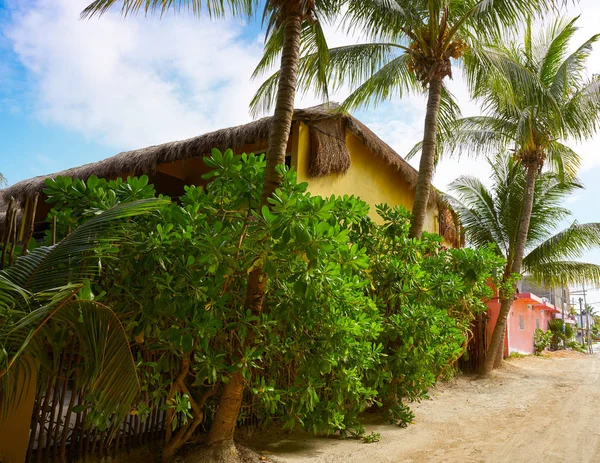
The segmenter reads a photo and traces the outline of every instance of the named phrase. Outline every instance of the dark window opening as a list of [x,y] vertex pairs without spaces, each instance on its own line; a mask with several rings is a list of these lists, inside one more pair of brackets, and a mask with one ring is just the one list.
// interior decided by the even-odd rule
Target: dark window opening
[[39,245],[40,244],[44,242],[45,234],[46,230],[50,230],[50,225],[48,222],[44,221],[45,222],[36,222],[34,225],[34,231],[32,237],[32,239],[36,241]]

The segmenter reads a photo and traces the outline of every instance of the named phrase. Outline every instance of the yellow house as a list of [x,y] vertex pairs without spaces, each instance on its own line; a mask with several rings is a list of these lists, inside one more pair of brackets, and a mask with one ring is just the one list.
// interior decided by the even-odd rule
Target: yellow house
[[[315,195],[357,195],[371,205],[370,215],[375,220],[380,220],[374,206],[381,203],[412,208],[418,172],[367,127],[350,114],[333,111],[322,106],[295,111],[286,164],[296,169],[299,181],[308,183],[310,192]],[[27,240],[27,230],[43,231],[49,207],[44,201],[43,192],[45,178],[68,176],[86,180],[91,174],[105,179],[147,174],[158,192],[174,197],[183,194],[185,185],[206,183],[201,176],[209,170],[201,159],[214,148],[225,149],[231,148],[236,152],[268,153],[267,141],[272,119],[268,117],[245,125],[220,130],[196,137],[121,153],[101,161],[73,168],[57,173],[25,180],[0,191],[0,204],[13,205],[5,212],[0,214],[10,219],[4,221],[4,230],[11,226],[17,241]],[[32,412],[35,387],[30,387],[30,396],[21,402],[11,415],[11,420],[0,424],[0,435],[8,437],[3,443],[0,438],[0,461],[20,462],[24,460],[29,438],[29,423]],[[447,246],[460,246],[460,236],[456,231],[451,214],[434,190],[429,205],[425,229],[429,232],[442,234]],[[35,377],[30,384],[35,385]]]
[[[367,127],[348,113],[342,113],[325,106],[319,106],[295,111],[286,163],[297,170],[298,182],[308,182],[310,192],[315,195],[357,195],[371,205],[371,218],[379,220],[374,206],[381,203],[412,208],[418,172]],[[36,207],[32,207],[36,194],[43,195],[44,181],[47,177],[68,176],[85,179],[92,175],[108,178],[147,174],[158,192],[176,197],[182,194],[184,185],[205,183],[201,176],[208,171],[202,160],[202,156],[209,154],[212,148],[226,149],[231,148],[236,152],[268,152],[267,142],[271,121],[271,116],[244,125],[220,130],[192,138],[120,153],[102,161],[23,181],[1,191],[1,198],[7,205],[12,197],[25,216],[33,214],[37,229],[43,227],[49,207],[41,198]],[[450,212],[434,190],[429,204],[425,227],[426,231],[443,235],[447,246],[460,246],[460,241]],[[22,235],[26,227],[20,227]]]

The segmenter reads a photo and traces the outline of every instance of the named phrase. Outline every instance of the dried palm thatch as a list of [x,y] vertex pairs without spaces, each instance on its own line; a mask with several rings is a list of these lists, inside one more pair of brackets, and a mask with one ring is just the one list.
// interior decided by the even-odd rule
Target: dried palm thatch
[[[224,129],[180,141],[176,141],[120,153],[104,160],[69,169],[53,174],[35,177],[18,183],[0,191],[0,199],[5,201],[12,196],[21,204],[28,198],[43,190],[46,178],[55,178],[59,176],[69,176],[74,178],[85,179],[93,175],[103,178],[111,178],[128,174],[138,175],[154,173],[160,164],[183,160],[210,153],[211,148],[239,150],[242,146],[267,141],[273,117],[267,117],[247,124]],[[345,140],[345,130],[347,129],[361,140],[374,155],[384,160],[389,166],[398,171],[412,189],[416,186],[418,172],[391,148],[363,124],[348,113],[339,112],[335,104],[331,104],[296,110],[293,120],[305,122],[310,127],[312,148],[310,174],[314,176],[324,176],[334,173],[342,174],[350,168],[350,156]],[[433,203],[437,196],[434,192],[431,199]]]
[[341,174],[347,171],[351,166],[350,155],[346,144],[345,135],[345,120],[341,117],[336,117],[328,119],[321,120],[316,123],[309,124],[310,131],[311,151],[311,155],[309,167],[309,174],[314,177],[320,177],[335,173]]
[[456,213],[450,209],[439,208],[439,222],[440,228],[439,233],[448,241],[459,246],[463,241],[462,236],[462,229],[458,220]]
[[[5,201],[1,195],[3,191],[4,190],[0,190],[0,230],[1,230],[4,223],[5,222],[8,211],[8,209],[10,197],[9,196]],[[20,216],[19,214],[18,219],[20,222]]]

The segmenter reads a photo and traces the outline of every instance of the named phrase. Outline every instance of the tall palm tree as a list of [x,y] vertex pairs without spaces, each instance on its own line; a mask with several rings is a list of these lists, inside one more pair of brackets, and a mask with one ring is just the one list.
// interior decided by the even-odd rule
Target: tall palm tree
[[[568,140],[582,141],[594,135],[600,123],[600,76],[587,77],[585,63],[599,35],[594,35],[571,53],[571,41],[577,30],[575,20],[558,19],[534,37],[530,21],[521,37],[514,33],[505,35],[503,39],[495,44],[480,47],[466,58],[467,77],[474,96],[483,102],[484,115],[460,119],[448,127],[440,137],[437,153],[465,151],[475,155],[510,150],[515,158],[526,170],[526,182],[521,205],[513,211],[520,222],[512,254],[507,256],[510,264],[504,276],[507,282],[511,274],[521,274],[535,195],[535,180],[545,165],[567,178],[574,176],[579,165],[579,155],[564,142]],[[501,306],[499,319],[492,337],[489,354],[484,362],[482,375],[492,371],[495,357],[501,348],[507,316],[510,309],[510,300]]]
[[128,203],[104,212],[90,220],[54,246],[39,247],[16,261],[12,266],[0,271],[0,396],[4,413],[9,412],[22,397],[23,387],[18,378],[30,378],[32,365],[37,365],[44,371],[55,371],[58,365],[51,360],[58,357],[66,347],[65,343],[47,343],[48,339],[56,339],[54,327],[73,334],[81,349],[82,358],[86,368],[80,372],[79,383],[86,388],[86,397],[95,397],[94,408],[96,413],[110,418],[113,425],[118,426],[129,411],[139,391],[139,384],[127,337],[117,317],[109,308],[90,299],[86,289],[90,281],[98,278],[105,249],[118,246],[123,237],[119,221],[155,210],[167,201],[153,199]]
[[[591,248],[600,246],[600,223],[580,224],[576,222],[558,233],[552,233],[571,213],[562,206],[564,197],[582,187],[573,181],[566,181],[558,174],[547,172],[535,178],[531,217],[520,274],[530,275],[536,282],[554,286],[563,286],[567,284],[600,283],[600,265],[578,261]],[[492,187],[488,188],[477,178],[470,176],[461,176],[450,187],[456,198],[447,197],[465,230],[468,244],[478,247],[494,243],[498,252],[506,259],[505,275],[512,275],[514,268],[513,263],[521,225],[520,215],[516,212],[523,206],[523,197],[528,185],[528,178],[526,167],[512,156],[500,155],[490,160]],[[500,288],[499,294],[501,307],[512,305],[513,293],[509,288]],[[497,352],[490,346],[486,361]],[[495,328],[494,333],[501,333],[503,342],[504,329]],[[491,359],[490,368],[494,365]]]
[[[523,260],[522,273],[531,276],[535,282],[554,286],[562,284],[595,283],[600,280],[600,265],[576,261],[588,251],[600,245],[600,223],[581,224],[576,222],[556,234],[552,232],[572,214],[562,204],[566,196],[583,187],[575,181],[566,181],[553,172],[546,172],[536,177],[531,220]],[[495,244],[499,254],[508,260],[514,252],[520,225],[520,218],[513,212],[520,207],[527,181],[525,167],[509,155],[499,155],[489,161],[492,185],[488,189],[479,178],[471,176],[461,176],[449,186],[455,197],[447,197],[465,230],[468,245],[478,247]]]
[[[220,17],[226,14],[251,18],[260,6],[264,4],[263,22],[267,27],[266,57],[262,61],[271,65],[280,52],[280,74],[275,93],[275,109],[269,136],[269,144],[261,204],[270,207],[269,199],[281,184],[282,175],[277,166],[284,165],[293,116],[300,54],[302,49],[321,52],[327,49],[319,19],[333,17],[345,0],[181,0],[175,2],[160,0],[122,0],[122,11],[123,15],[134,14],[140,11],[165,13],[169,10],[186,9],[199,16],[205,10],[210,17]],[[233,437],[241,405],[245,382],[240,371],[233,374],[223,389],[216,415],[209,433],[208,443],[218,454],[213,459],[226,458],[225,454],[234,455]],[[257,315],[261,314],[267,283],[267,277],[260,266],[249,274],[245,306]],[[82,17],[90,17],[107,12],[118,0],[96,0],[83,11]]]
[[[302,58],[300,76],[302,85],[307,88],[314,87],[326,98],[330,92],[330,87],[336,88],[345,83],[349,84],[354,90],[341,107],[345,110],[376,104],[394,96],[401,97],[406,94],[427,92],[427,103],[418,179],[412,212],[411,237],[420,237],[423,229],[435,163],[438,127],[459,114],[458,107],[443,83],[448,78],[452,78],[452,60],[459,60],[476,48],[483,37],[497,36],[502,27],[515,25],[527,16],[547,9],[559,2],[555,0],[362,0],[348,3],[345,27],[350,32],[360,32],[368,37],[369,43],[333,48],[325,57],[322,51],[308,54]],[[258,109],[268,107],[273,100],[279,76],[277,72],[268,79],[255,96],[252,105]],[[263,71],[267,66],[262,62],[257,72]]]

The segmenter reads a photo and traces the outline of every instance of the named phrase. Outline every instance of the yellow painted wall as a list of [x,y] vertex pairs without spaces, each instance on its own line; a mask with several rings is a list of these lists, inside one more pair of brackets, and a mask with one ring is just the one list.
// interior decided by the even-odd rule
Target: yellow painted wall
[[32,374],[27,385],[25,374],[21,371],[17,382],[23,389],[17,394],[21,396],[17,406],[10,410],[5,420],[4,418],[4,411],[0,409],[0,463],[23,463],[25,460],[28,446],[31,421],[35,399],[37,373],[35,368],[31,368]]
[[[325,196],[346,194],[358,196],[371,206],[370,217],[380,223],[381,219],[376,212],[375,205],[385,203],[392,205],[401,205],[410,210],[413,204],[414,193],[398,171],[370,151],[356,135],[346,129],[346,141],[351,159],[351,166],[345,174],[335,174],[324,177],[313,177],[309,176],[310,150],[310,140],[309,127],[303,123],[296,125],[294,129],[298,142],[294,147],[293,160],[298,173],[298,182],[308,182],[308,190],[315,195]],[[430,206],[425,225],[425,230],[432,233],[439,233],[438,218],[438,212],[436,206]]]

